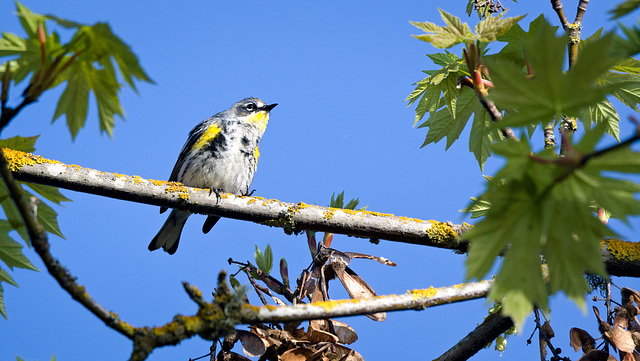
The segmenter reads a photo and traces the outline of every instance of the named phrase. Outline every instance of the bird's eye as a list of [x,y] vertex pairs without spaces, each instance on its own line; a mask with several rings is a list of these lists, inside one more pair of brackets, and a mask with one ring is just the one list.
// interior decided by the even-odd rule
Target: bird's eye
[[246,109],[249,111],[254,111],[258,108],[257,107],[254,103],[249,103],[251,104],[246,105]]

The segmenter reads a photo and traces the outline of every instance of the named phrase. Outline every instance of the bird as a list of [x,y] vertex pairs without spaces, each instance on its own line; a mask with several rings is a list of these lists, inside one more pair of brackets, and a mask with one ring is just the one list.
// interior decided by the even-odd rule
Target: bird
[[[268,105],[258,98],[250,97],[236,102],[231,108],[218,113],[196,125],[190,132],[170,176],[169,181],[179,182],[187,186],[208,189],[219,198],[219,192],[247,195],[255,173],[260,154],[258,145],[266,129],[270,112],[278,103]],[[167,219],[147,248],[151,251],[161,248],[169,254],[174,254],[178,247],[182,230],[191,212],[172,209]],[[208,233],[221,217],[209,214],[203,226],[203,233]],[[161,207],[160,213],[166,212],[167,207]]]

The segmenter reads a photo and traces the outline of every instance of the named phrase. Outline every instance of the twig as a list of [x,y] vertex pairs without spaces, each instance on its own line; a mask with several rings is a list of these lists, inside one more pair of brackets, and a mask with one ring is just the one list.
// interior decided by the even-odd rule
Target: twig
[[467,360],[479,351],[483,349],[500,335],[510,329],[514,324],[511,318],[502,316],[499,312],[490,315],[477,327],[455,345],[435,360],[442,361]]
[[493,282],[488,280],[440,288],[431,288],[408,291],[404,294],[379,296],[366,299],[342,300],[315,302],[308,304],[300,304],[292,306],[282,306],[278,307],[268,306],[259,307],[255,312],[246,314],[239,322],[244,323],[267,323],[332,318],[402,310],[420,310],[430,307],[486,297]]
[[[549,333],[548,335],[547,330],[540,322],[539,314],[539,310],[536,306],[534,309],[534,315],[537,329],[538,327],[539,337],[544,340],[556,359],[560,360],[561,358],[557,350],[552,344],[550,340]],[[544,360],[542,346],[540,351],[541,355],[541,359]]]
[[574,22],[579,23],[583,22],[582,21],[583,16],[586,11],[589,0],[580,0],[578,6],[575,20]]
[[569,23],[564,13],[562,4],[561,0],[551,0],[551,2],[552,6],[558,17],[563,27],[563,29],[567,30]]

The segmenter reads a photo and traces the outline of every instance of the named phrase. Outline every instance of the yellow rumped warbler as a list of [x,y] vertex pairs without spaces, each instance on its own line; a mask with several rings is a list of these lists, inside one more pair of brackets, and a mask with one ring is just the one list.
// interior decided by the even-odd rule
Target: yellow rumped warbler
[[[247,194],[255,173],[259,156],[258,144],[266,128],[270,112],[277,104],[267,105],[258,98],[246,98],[234,104],[230,109],[221,112],[203,121],[190,131],[189,137],[180,154],[168,181],[176,181],[188,186],[209,189],[218,196],[218,191],[236,194]],[[152,251],[162,247],[168,254],[174,254],[177,250],[182,230],[187,219],[192,213],[173,209],[160,230],[150,243],[148,249]],[[203,232],[207,234],[221,217],[209,215],[203,226]],[[160,213],[166,212],[167,208],[161,206]]]

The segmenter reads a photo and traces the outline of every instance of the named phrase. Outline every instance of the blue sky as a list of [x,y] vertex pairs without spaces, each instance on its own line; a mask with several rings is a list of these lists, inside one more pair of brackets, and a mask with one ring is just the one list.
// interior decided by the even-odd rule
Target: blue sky
[[[427,131],[413,128],[414,111],[403,101],[426,70],[434,68],[425,55],[437,50],[409,35],[421,33],[408,20],[439,22],[438,6],[474,25],[478,18],[464,16],[465,0],[408,2],[362,1],[340,2],[230,2],[126,1],[92,2],[73,0],[62,2],[23,1],[34,11],[85,23],[109,22],[114,32],[131,46],[156,84],[139,84],[139,95],[128,89],[121,93],[127,121],[117,120],[113,139],[100,133],[93,103],[86,126],[73,143],[62,118],[51,125],[56,100],[63,89],[56,89],[23,111],[4,132],[3,137],[42,134],[36,146],[38,155],[101,170],[157,179],[167,179],[189,131],[196,123],[247,96],[259,97],[267,103],[277,103],[261,145],[261,159],[254,182],[255,195],[287,201],[327,205],[332,193],[345,190],[347,198],[357,197],[372,210],[404,216],[459,223],[465,220],[458,210],[483,191],[482,175],[472,154],[468,152],[468,129],[447,153],[442,143],[420,149]],[[204,216],[193,216],[186,224],[179,251],[173,256],[147,250],[147,245],[167,217],[155,207],[63,190],[73,201],[58,209],[60,226],[66,240],[51,236],[52,252],[102,305],[135,326],[164,324],[177,313],[193,314],[197,308],[182,290],[181,281],[188,281],[210,295],[220,269],[235,272],[226,259],[252,260],[255,243],[262,249],[270,243],[276,258],[286,257],[292,277],[311,262],[304,236],[286,236],[282,230],[223,218],[207,236],[200,231]],[[26,360],[49,360],[54,353],[59,361],[84,359],[103,360],[129,359],[131,341],[108,328],[68,296],[46,272],[18,271],[11,273],[21,288],[3,284],[8,321],[0,320],[0,360],[10,360],[19,355]],[[475,327],[487,315],[485,302],[481,300],[415,312],[390,313],[385,323],[374,323],[363,316],[345,319],[361,337],[353,346],[367,360],[437,357]],[[337,235],[332,246],[339,249],[383,256],[398,263],[394,269],[366,260],[355,260],[351,266],[380,294],[404,293],[408,289],[446,286],[464,282],[464,257],[448,251],[384,241],[375,246],[364,240]],[[564,350],[563,355],[578,359],[568,345],[568,330],[575,325],[597,334],[595,321],[560,296],[552,304],[552,318],[557,337],[554,344]],[[187,360],[207,353],[211,343],[194,338],[176,346],[154,350],[149,360]],[[525,346],[534,323],[528,322],[520,337],[511,337],[504,359],[537,359],[537,346]],[[528,13],[523,24],[544,12],[553,24],[559,24],[548,2],[505,2],[511,16]],[[605,23],[609,2],[590,2],[582,32],[586,37],[602,26],[609,30],[614,23]],[[12,1],[0,4],[0,30],[22,34]],[[338,284],[330,284],[333,299],[348,297]],[[495,359],[499,354],[491,349],[482,351],[476,359]],[[491,175],[501,161],[491,158],[484,172]],[[631,229],[620,229],[632,241],[639,222],[633,221]],[[44,266],[30,249],[24,251],[40,270]],[[564,2],[566,13],[573,19],[576,4]],[[618,282],[636,289],[640,286],[636,280],[623,279]],[[628,132],[631,126],[624,120],[621,129]],[[623,19],[630,24],[636,15]]]

